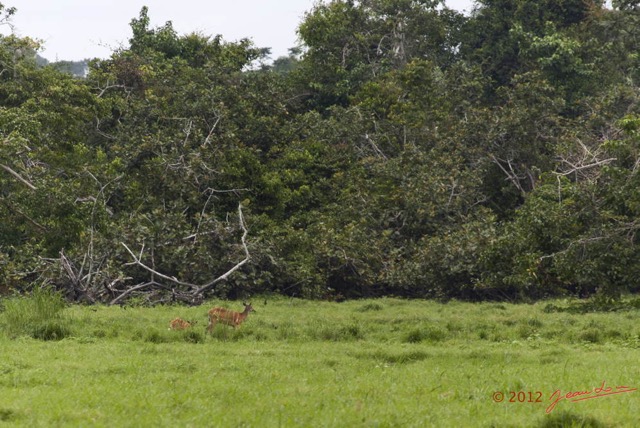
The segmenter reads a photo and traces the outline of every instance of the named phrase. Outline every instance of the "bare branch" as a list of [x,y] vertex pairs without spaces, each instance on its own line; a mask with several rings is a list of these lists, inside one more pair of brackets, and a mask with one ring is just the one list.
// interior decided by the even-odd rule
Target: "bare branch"
[[66,272],[68,277],[72,283],[74,287],[80,287],[80,280],[77,274],[75,269],[72,264],[64,254],[63,250],[59,251],[60,257],[60,262],[63,268]]
[[248,232],[245,224],[241,203],[238,207],[238,212],[240,225],[243,231],[243,234],[241,238],[241,241],[245,255],[245,258],[237,264],[224,274],[197,289],[193,292],[194,297],[199,295],[219,282],[225,280],[234,272],[250,260],[250,254],[246,243],[246,239]]
[[596,179],[599,175],[600,171],[594,168],[610,164],[618,159],[613,157],[603,159],[603,150],[601,145],[594,148],[589,147],[579,139],[575,140],[577,149],[570,152],[560,157],[560,160],[564,167],[559,167],[560,171],[553,173],[560,177],[574,174],[577,181],[580,175],[582,179],[590,180]]
[[157,283],[153,282],[149,282],[141,284],[140,284],[130,288],[125,291],[117,297],[110,302],[110,306],[116,304],[125,297],[133,292],[147,287],[153,285],[157,285]]
[[364,133],[364,139],[368,142],[378,156],[386,160],[388,159],[386,155],[384,153],[376,144],[374,140],[370,137],[368,133]]
[[20,181],[32,190],[37,190],[37,188],[31,183],[27,180],[25,179],[12,169],[8,166],[3,164],[0,164],[0,165],[3,169],[11,174]]
[[194,245],[196,243],[199,236],[210,235],[214,234],[217,232],[214,230],[211,230],[203,232],[198,232],[194,233],[182,238],[184,241],[193,240]]
[[223,190],[219,190],[211,188],[208,188],[207,191],[213,194],[214,193],[235,193],[237,194],[242,191],[248,191],[251,189],[246,188],[242,188]]
[[104,286],[111,292],[115,292],[120,291],[115,289],[115,285],[119,282],[121,282],[133,279],[130,277],[118,277],[109,283]]
[[0,26],[3,25],[7,25],[10,29],[12,33],[15,32],[15,27],[12,22],[11,20],[13,15],[16,13],[17,9],[14,7],[9,7],[4,9],[4,15],[0,20]]
[[101,89],[100,93],[97,96],[97,98],[101,98],[109,89],[115,89],[113,88],[120,89],[124,89],[128,88],[124,85],[120,84],[111,84],[107,83],[106,87],[101,88],[97,88],[97,89]]
[[[164,280],[183,286],[188,287],[193,290],[190,295],[194,301],[200,297],[204,291],[208,290],[216,284],[227,279],[231,275],[250,260],[250,254],[247,246],[246,239],[248,235],[248,230],[246,226],[242,210],[242,205],[238,204],[238,210],[239,222],[243,232],[241,239],[242,246],[245,254],[245,258],[239,262],[225,273],[203,285],[197,285],[182,281],[174,277],[166,275],[144,264],[141,259],[144,251],[144,245],[139,255],[134,254],[133,252],[125,243],[121,242],[122,245],[132,257],[133,261],[126,264],[139,266],[153,275]],[[133,291],[155,284],[160,285],[153,281],[134,287],[126,291],[111,302],[112,305]]]
[[39,223],[35,220],[23,212],[19,209],[11,205],[3,198],[0,201],[4,206],[12,212],[15,213],[24,218],[33,225],[42,231],[46,232],[49,230],[45,226]]
[[562,160],[572,168],[570,170],[563,172],[555,172],[556,175],[562,176],[566,176],[574,173],[579,171],[595,167],[608,164],[612,162],[617,160],[617,158],[610,158],[606,159],[600,160],[589,164],[583,165],[575,165],[566,160]]
[[[524,195],[527,193],[520,182],[521,177],[518,176],[513,167],[510,160],[505,161],[497,158],[495,155],[491,154],[490,156],[493,161],[503,172],[507,177],[507,179]],[[509,168],[508,170],[502,163],[506,163]]]
[[213,134],[217,126],[221,119],[221,115],[218,115],[205,140],[203,143],[203,145],[208,145]]
[[125,264],[128,265],[136,265],[161,278],[180,285],[186,286],[192,288],[196,288],[199,286],[189,283],[183,282],[174,277],[167,276],[147,266],[141,261],[142,253],[138,256],[135,255],[127,245],[121,242],[121,243],[129,253],[135,261]]
[[79,296],[91,303],[96,303],[95,295],[89,286],[90,286],[91,275],[82,275],[82,268],[78,269],[66,256],[63,250],[60,250],[59,254],[60,254],[59,262],[61,266],[66,273],[69,280],[68,291],[72,296]]
[[458,196],[454,193],[457,185],[457,180],[453,180],[453,182],[451,186],[451,190],[447,204],[445,210],[448,211],[455,196]]
[[213,196],[213,192],[210,192],[210,193],[201,211],[201,214],[199,219],[198,222],[195,233],[184,239],[188,239],[193,238],[194,240],[194,245],[197,241],[197,238],[200,234],[199,229],[200,231],[201,223],[205,216],[205,214],[207,207]]

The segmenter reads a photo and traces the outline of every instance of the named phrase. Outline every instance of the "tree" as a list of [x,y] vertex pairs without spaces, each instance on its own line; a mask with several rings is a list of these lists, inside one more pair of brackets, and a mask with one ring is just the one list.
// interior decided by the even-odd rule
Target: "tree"
[[455,55],[456,42],[453,38],[457,27],[462,21],[462,16],[444,6],[441,1],[423,0],[372,0],[360,2],[338,0],[327,3],[319,3],[307,14],[298,31],[306,49],[298,71],[303,83],[313,95],[315,104],[321,109],[334,104],[347,105],[348,97],[356,93],[362,84],[395,68],[401,67],[414,58],[430,59],[440,66],[451,63]]
[[545,32],[551,28],[562,33],[585,21],[603,6],[599,0],[590,1],[578,0],[548,0],[542,1],[520,0],[479,0],[470,20],[466,23],[461,51],[471,62],[482,64],[483,71],[493,78],[495,88],[509,84],[513,76],[527,71],[526,65],[523,64],[521,50],[527,38],[536,38],[545,37]]
[[637,31],[638,11],[632,2],[617,2],[610,10],[597,1],[484,0],[468,18],[428,0],[337,0],[316,4],[300,25],[302,45],[268,67],[263,62],[270,52],[245,39],[229,44],[220,35],[178,34],[170,22],[154,28],[145,7],[131,23],[130,45],[114,52],[109,59],[91,61],[88,77],[80,80],[36,62],[38,43],[11,35],[0,39],[0,272],[13,289],[52,284],[74,301],[123,303],[131,299],[155,303],[174,301],[197,303],[210,296],[239,297],[262,292],[331,299],[384,295],[473,299],[534,299],[564,294],[597,295],[606,300],[637,289],[640,259],[637,247],[639,126]]

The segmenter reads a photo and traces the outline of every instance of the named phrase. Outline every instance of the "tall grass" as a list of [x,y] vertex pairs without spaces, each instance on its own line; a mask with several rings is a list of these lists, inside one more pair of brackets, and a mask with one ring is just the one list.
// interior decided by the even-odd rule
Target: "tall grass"
[[69,318],[65,314],[66,303],[60,294],[48,288],[36,288],[31,294],[23,296],[15,296],[2,301],[2,319],[6,332],[10,337],[27,336],[42,340],[60,340],[70,335],[71,331]]

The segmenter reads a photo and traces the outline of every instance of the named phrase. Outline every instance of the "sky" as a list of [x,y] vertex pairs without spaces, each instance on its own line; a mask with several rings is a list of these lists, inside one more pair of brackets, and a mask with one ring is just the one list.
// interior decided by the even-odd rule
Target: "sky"
[[[105,0],[101,1],[77,0],[0,0],[7,7],[17,7],[17,12],[12,21],[14,31],[18,36],[35,38],[43,42],[43,47],[39,54],[50,61],[65,60],[81,60],[87,58],[107,58],[116,49],[127,46],[131,33],[129,25],[133,18],[137,18],[142,7],[146,5],[149,9],[150,27],[155,28],[171,21],[175,30],[180,34],[197,33],[214,36],[220,33],[224,40],[231,42],[246,38],[251,39],[257,47],[271,47],[272,59],[288,54],[288,49],[298,44],[296,30],[305,13],[311,9],[316,0]],[[459,10],[471,9],[472,0],[447,0],[448,5]],[[6,25],[0,30],[4,35],[11,31]]]

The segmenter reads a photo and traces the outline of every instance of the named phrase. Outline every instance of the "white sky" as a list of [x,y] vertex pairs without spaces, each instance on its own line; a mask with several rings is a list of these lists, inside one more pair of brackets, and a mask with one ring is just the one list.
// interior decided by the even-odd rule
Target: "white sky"
[[[272,47],[272,59],[288,54],[288,49],[297,44],[296,30],[306,11],[311,9],[316,0],[105,0],[101,1],[79,0],[0,0],[7,7],[14,7],[18,9],[12,21],[17,35],[38,39],[44,42],[44,48],[38,53],[51,61],[62,60],[78,60],[97,57],[106,58],[118,47],[127,46],[131,33],[129,26],[131,19],[138,17],[143,5],[149,6],[150,28],[161,26],[168,21],[172,21],[174,29],[180,34],[195,32],[213,36],[221,34],[226,41],[236,41],[243,38],[251,38],[257,47]],[[462,10],[471,8],[472,0],[446,0],[449,6]],[[0,30],[5,34],[9,31],[6,27]]]

